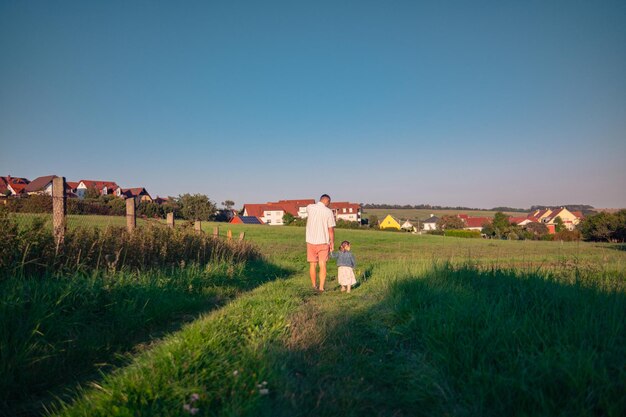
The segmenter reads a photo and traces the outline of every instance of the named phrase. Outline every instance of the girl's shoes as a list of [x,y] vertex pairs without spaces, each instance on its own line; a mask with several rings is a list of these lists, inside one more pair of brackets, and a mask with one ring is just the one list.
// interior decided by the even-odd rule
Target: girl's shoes
[[341,286],[341,291],[344,292],[346,291],[346,287],[345,286]]

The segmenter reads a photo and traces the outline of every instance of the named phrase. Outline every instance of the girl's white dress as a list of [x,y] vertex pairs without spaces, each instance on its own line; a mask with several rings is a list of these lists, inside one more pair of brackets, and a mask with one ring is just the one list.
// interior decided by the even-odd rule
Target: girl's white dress
[[338,281],[341,286],[346,286],[350,285],[351,286],[356,284],[356,280],[353,268],[348,266],[338,266]]

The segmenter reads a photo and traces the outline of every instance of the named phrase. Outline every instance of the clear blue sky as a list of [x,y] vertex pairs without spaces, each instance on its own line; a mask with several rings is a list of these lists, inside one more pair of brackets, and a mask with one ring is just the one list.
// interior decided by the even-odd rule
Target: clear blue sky
[[315,197],[326,191],[336,199],[362,202],[419,203],[478,206],[586,203],[601,207],[626,207],[626,1],[337,1],[170,1],[0,1],[0,174],[17,176],[64,175],[69,179],[113,179],[123,186],[144,186],[154,195],[175,195],[187,192],[208,194],[214,201],[261,202],[273,199]]

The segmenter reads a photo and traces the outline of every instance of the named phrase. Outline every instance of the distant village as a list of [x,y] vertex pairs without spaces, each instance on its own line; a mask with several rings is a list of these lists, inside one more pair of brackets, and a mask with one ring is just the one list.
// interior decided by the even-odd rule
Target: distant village
[[[111,195],[122,198],[133,198],[139,201],[144,201],[161,203],[167,201],[167,199],[158,197],[153,199],[145,187],[123,188],[119,186],[113,181],[89,180],[81,180],[77,182],[67,181],[65,193],[68,198],[86,198],[91,189],[97,195]],[[38,177],[31,181],[26,178],[14,177],[10,176],[0,176],[0,194],[2,198],[13,197],[21,197],[29,195],[52,195],[52,182],[56,175],[50,175]]]
[[[246,203],[241,210],[225,209],[219,210],[223,218],[231,223],[238,224],[261,224],[273,226],[283,226],[288,218],[305,220],[307,216],[306,206],[316,203],[314,199],[296,199],[262,203]],[[145,187],[122,188],[115,181],[90,180],[66,181],[66,195],[70,198],[84,199],[90,195],[101,196],[109,195],[125,199],[132,198],[138,202],[153,202],[159,204],[168,202],[167,198],[157,197],[153,198]],[[548,208],[533,211],[526,216],[509,217],[509,223],[524,227],[531,223],[545,224],[550,234],[555,234],[558,222],[568,230],[573,230],[583,218],[581,211],[571,211],[564,207],[554,209]],[[18,198],[30,195],[52,195],[52,182],[56,175],[49,175],[36,178],[31,181],[26,178],[8,176],[0,177],[0,199]],[[441,219],[433,214],[421,220],[402,220],[388,214],[381,220],[368,226],[382,229],[403,231],[419,234],[439,230]],[[353,222],[360,224],[368,224],[368,219],[363,218],[362,204],[345,201],[333,202],[329,206],[338,221]],[[465,230],[481,231],[484,226],[492,223],[493,217],[475,217],[464,214],[455,215],[463,222]]]
[[[508,219],[509,223],[524,227],[532,223],[544,224],[547,228],[550,235],[556,233],[557,223],[561,223],[566,229],[571,231],[579,224],[583,217],[582,211],[569,211],[566,207],[562,207],[555,209],[549,209],[535,210],[526,216],[510,217]],[[428,218],[418,221],[402,221],[396,218],[391,215],[387,215],[379,224],[380,229],[393,229],[416,233],[438,230],[441,219],[432,213]],[[489,217],[475,217],[464,214],[458,214],[456,215],[464,224],[463,230],[467,230],[482,231],[485,225],[489,225],[493,222],[493,218]]]
[[[306,219],[306,206],[315,203],[315,199],[304,199],[302,200],[282,200],[260,204],[244,204],[243,209],[243,214],[234,216],[231,223],[254,224],[283,225],[285,214],[290,214],[295,218]],[[583,218],[583,214],[579,211],[570,211],[564,207],[555,209],[548,208],[534,211],[526,216],[509,217],[509,223],[521,226],[526,226],[531,223],[540,223],[546,225],[549,233],[554,235],[558,221],[568,230],[573,230]],[[377,225],[369,225],[383,229],[392,229],[415,233],[434,231],[438,229],[440,222],[440,218],[432,214],[427,218],[417,221],[401,220],[389,214],[379,221]],[[343,202],[332,202],[330,206],[337,220],[366,223],[367,219],[363,219],[362,212],[362,205],[357,203]],[[485,225],[490,224],[494,219],[490,217],[474,217],[463,213],[456,215],[464,224],[464,230],[470,230],[481,231]]]

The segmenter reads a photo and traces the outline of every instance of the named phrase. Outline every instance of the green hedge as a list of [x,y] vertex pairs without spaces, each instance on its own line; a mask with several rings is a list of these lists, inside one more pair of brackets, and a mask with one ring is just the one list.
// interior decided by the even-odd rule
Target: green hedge
[[480,231],[474,230],[446,230],[444,233],[445,236],[453,237],[468,238],[479,238],[482,236],[481,235]]

